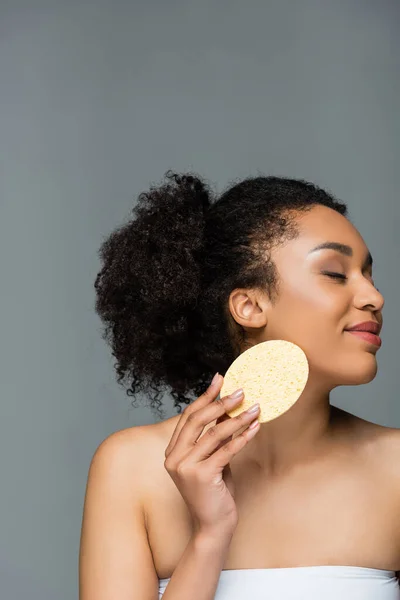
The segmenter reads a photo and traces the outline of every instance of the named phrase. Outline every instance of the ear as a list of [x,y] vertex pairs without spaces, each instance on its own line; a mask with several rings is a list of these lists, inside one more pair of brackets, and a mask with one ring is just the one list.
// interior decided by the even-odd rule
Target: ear
[[240,289],[236,289],[230,294],[229,301],[229,307],[232,318],[245,329],[248,330],[265,328],[267,326],[270,304],[267,295],[260,290]]

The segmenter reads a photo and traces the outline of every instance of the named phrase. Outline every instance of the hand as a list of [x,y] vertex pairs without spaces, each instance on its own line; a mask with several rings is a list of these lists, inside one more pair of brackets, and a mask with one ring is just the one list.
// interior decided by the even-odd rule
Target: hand
[[[198,398],[194,402],[184,409],[165,452],[164,466],[176,485],[190,511],[196,531],[211,533],[225,531],[231,534],[236,527],[238,518],[234,495],[234,487],[229,465],[230,460],[255,436],[259,429],[258,417],[259,413],[259,405],[255,413],[245,411],[231,419],[226,413],[243,401],[244,395],[232,399],[233,394],[216,400],[223,382],[223,377],[219,375],[217,381],[213,384]],[[203,429],[214,420],[218,421],[202,435]],[[244,427],[247,428],[239,435],[232,440],[232,435]],[[250,424],[255,424],[255,428],[249,429]]]

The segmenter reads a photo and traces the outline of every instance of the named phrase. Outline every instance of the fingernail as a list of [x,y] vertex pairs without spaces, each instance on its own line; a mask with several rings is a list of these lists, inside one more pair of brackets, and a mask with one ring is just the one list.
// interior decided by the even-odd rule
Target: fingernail
[[219,373],[217,372],[214,376],[211,382],[211,386],[215,385],[217,382],[219,378]]
[[259,409],[260,406],[258,402],[257,404],[254,405],[247,410],[247,413],[250,414],[256,413]]
[[240,389],[236,391],[232,394],[229,396],[233,399],[237,399],[240,398],[243,394],[243,390],[241,387]]

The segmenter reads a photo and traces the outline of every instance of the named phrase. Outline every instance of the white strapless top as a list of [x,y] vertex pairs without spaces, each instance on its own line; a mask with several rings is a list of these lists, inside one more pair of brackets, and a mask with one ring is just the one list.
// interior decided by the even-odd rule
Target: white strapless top
[[[303,567],[222,570],[214,598],[216,600],[242,600],[246,598],[254,600],[400,600],[400,587],[394,571],[351,566],[311,566]],[[160,600],[170,579],[159,579],[159,600]]]

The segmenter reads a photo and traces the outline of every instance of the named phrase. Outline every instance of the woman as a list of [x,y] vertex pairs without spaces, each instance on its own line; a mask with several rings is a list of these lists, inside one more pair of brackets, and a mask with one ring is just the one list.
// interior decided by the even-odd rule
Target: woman
[[[274,177],[247,178],[215,198],[200,177],[170,174],[162,185],[139,197],[133,220],[111,234],[101,247],[102,268],[96,279],[97,310],[105,324],[105,337],[111,345],[119,381],[130,380],[130,394],[147,393],[160,414],[160,393],[166,385],[182,413],[155,424],[134,427],[111,434],[98,448],[90,466],[83,519],[80,558],[80,600],[193,600],[280,599],[400,599],[395,571],[400,569],[400,436],[397,430],[376,425],[330,405],[330,392],[337,386],[369,383],[376,375],[384,299],[372,280],[372,259],[364,240],[348,218],[346,206],[318,187],[303,181]],[[277,420],[250,428],[257,420],[257,411],[231,420],[225,413],[244,398],[219,398],[224,373],[239,354],[255,344],[272,339],[292,340],[306,352],[310,369],[307,385],[298,402]]]

